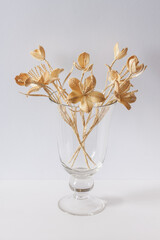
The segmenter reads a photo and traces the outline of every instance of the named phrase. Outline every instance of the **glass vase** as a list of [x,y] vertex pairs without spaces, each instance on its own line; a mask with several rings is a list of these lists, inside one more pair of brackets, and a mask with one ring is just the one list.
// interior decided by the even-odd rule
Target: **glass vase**
[[94,107],[90,113],[85,113],[79,110],[79,108],[62,104],[57,104],[59,115],[58,146],[58,150],[61,163],[64,168],[70,175],[69,185],[73,193],[59,200],[58,205],[61,210],[70,214],[83,216],[88,215],[92,215],[96,214],[100,212],[105,208],[106,204],[105,200],[100,199],[89,194],[94,185],[93,175],[101,168],[105,159],[107,147],[109,126],[114,104],[107,106],[100,106]]

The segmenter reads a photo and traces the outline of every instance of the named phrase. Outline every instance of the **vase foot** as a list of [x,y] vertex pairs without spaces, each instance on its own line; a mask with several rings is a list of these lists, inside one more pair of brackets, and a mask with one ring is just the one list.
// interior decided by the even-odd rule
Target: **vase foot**
[[106,201],[89,195],[88,196],[84,198],[82,194],[82,196],[77,198],[77,196],[75,195],[68,195],[59,200],[58,205],[60,209],[64,212],[74,215],[83,216],[89,216],[97,214],[104,210],[104,209],[106,205]]

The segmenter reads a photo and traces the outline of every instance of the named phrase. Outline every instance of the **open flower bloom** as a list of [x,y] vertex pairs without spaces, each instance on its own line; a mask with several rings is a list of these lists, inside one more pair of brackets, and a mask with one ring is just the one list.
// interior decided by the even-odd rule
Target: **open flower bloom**
[[115,81],[115,89],[114,93],[117,100],[121,103],[129,110],[131,109],[131,107],[130,103],[132,103],[136,101],[136,97],[134,93],[138,91],[137,90],[129,92],[128,91],[130,90],[131,84],[129,80],[127,80],[121,83],[117,81]]
[[136,77],[142,73],[146,68],[148,66],[144,66],[144,64],[140,64],[139,66],[139,61],[137,57],[137,56],[134,55],[132,56],[129,58],[128,58],[126,66],[128,70],[132,75],[133,73],[135,78]]
[[23,86],[27,86],[31,85],[33,87],[26,93],[29,94],[33,92],[38,91],[43,87],[45,87],[45,85],[49,85],[49,84],[54,82],[54,81],[59,79],[59,74],[65,69],[56,68],[50,72],[46,71],[40,76],[36,75],[37,74],[33,75],[36,77],[31,77],[30,75],[26,73],[22,73],[19,75],[15,77],[15,80],[18,85]]
[[93,64],[89,65],[90,59],[90,55],[88,53],[84,52],[80,54],[78,58],[78,64],[74,62],[75,67],[79,70],[83,70],[84,72],[91,71],[93,66]]
[[116,43],[114,47],[114,59],[117,60],[121,59],[127,55],[128,48],[125,48],[120,51],[119,48],[118,43]]
[[39,60],[45,60],[45,51],[43,47],[41,46],[39,46],[39,49],[35,49],[35,50],[30,52],[31,55],[35,58]]
[[70,87],[73,91],[69,94],[67,98],[70,104],[71,103],[76,103],[80,102],[80,104],[79,106],[81,110],[88,113],[89,112],[92,110],[94,103],[96,103],[103,102],[105,99],[104,95],[101,93],[97,91],[93,91],[95,87],[96,83],[96,80],[94,76],[92,75],[85,79],[83,85],[77,78],[73,78],[69,79],[69,85]]
[[63,71],[63,69],[57,69],[53,70],[50,74],[48,71],[45,72],[37,79],[32,78],[32,81],[30,81],[30,84],[32,84],[32,88],[26,93],[29,94],[33,92],[38,91],[42,88],[45,88],[45,85],[49,85],[49,84],[54,82],[54,81],[58,79],[59,75],[59,73]]

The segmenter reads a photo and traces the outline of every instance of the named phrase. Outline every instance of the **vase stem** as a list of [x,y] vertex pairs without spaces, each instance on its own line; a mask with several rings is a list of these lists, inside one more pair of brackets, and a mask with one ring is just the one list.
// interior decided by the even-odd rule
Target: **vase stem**
[[94,185],[94,181],[92,177],[90,176],[83,176],[71,175],[69,183],[70,188],[71,188],[74,193],[63,198],[59,200],[58,204],[59,208],[63,211],[74,215],[87,216],[96,214],[100,212],[105,208],[106,204],[104,200],[94,197],[89,194],[90,190],[92,189]]
[[89,194],[88,194],[91,189],[93,188],[94,184],[94,182],[93,177],[89,176],[84,177],[83,175],[83,177],[71,175],[69,183],[69,185],[72,191],[74,191],[74,195],[73,196],[77,199],[85,199],[87,198]]

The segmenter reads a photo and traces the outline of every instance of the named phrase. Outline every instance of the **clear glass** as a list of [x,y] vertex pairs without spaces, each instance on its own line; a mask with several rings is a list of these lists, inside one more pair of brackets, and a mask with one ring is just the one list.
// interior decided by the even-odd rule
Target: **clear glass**
[[59,115],[58,147],[59,157],[60,155],[60,160],[65,170],[70,174],[70,178],[69,185],[73,193],[60,199],[58,204],[60,209],[65,212],[75,215],[92,215],[96,214],[100,212],[105,208],[106,204],[104,200],[94,197],[89,194],[94,185],[93,176],[101,167],[104,161],[106,154],[108,139],[108,134],[110,122],[114,104],[108,106],[104,106],[94,107],[90,113],[85,113],[81,112],[75,107],[68,106],[60,104],[57,104]]

